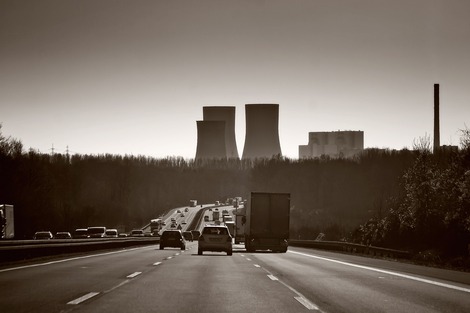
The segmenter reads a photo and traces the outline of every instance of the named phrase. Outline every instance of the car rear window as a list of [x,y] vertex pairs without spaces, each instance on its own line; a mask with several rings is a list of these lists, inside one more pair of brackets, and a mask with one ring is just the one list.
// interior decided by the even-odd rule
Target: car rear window
[[203,234],[216,235],[226,235],[228,234],[227,229],[228,228],[220,227],[205,227],[203,231]]
[[171,232],[165,231],[164,233],[163,231],[162,237],[165,238],[181,238],[181,233],[179,232]]

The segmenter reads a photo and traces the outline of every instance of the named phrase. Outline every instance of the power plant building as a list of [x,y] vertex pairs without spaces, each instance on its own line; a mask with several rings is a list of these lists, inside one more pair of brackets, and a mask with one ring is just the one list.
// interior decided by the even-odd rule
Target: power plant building
[[197,121],[197,141],[196,160],[213,159],[226,159],[227,157],[226,141],[225,132],[225,121]]
[[226,154],[228,158],[239,158],[236,142],[235,133],[235,106],[204,106],[203,109],[203,121],[225,121],[225,136]]
[[309,140],[308,145],[299,145],[299,158],[312,158],[319,157],[323,155],[333,157],[353,157],[364,150],[364,131],[334,131],[332,132],[309,132]]
[[246,128],[245,143],[242,158],[244,159],[267,158],[282,154],[280,145],[278,125],[279,121],[279,104],[246,104],[245,107]]

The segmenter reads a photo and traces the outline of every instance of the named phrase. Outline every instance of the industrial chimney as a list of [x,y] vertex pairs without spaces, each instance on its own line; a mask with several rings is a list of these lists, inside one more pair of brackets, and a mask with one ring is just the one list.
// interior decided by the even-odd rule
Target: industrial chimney
[[266,158],[270,158],[275,155],[281,155],[281,150],[278,131],[279,109],[279,104],[245,104],[246,126],[245,144],[242,159]]
[[197,121],[197,131],[198,137],[196,155],[195,160],[209,159],[226,159],[227,157],[225,137],[225,121]]
[[439,91],[439,84],[434,84],[434,138],[433,151],[435,152],[439,149],[440,145],[440,130],[439,123],[440,125],[439,118],[439,96],[440,98]]
[[235,106],[204,106],[203,109],[203,121],[225,121],[225,139],[227,158],[239,158],[236,142],[235,135]]

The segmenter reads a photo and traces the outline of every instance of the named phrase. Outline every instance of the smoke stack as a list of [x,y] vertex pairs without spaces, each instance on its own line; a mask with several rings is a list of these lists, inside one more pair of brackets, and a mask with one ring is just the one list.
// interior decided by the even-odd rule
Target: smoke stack
[[434,84],[434,146],[433,144],[434,152],[438,150],[440,146],[440,142],[439,113],[439,84]]
[[225,121],[197,121],[197,131],[198,137],[196,155],[195,160],[207,159],[222,159],[227,158],[225,137]]
[[242,159],[266,158],[270,158],[276,155],[281,155],[281,150],[278,131],[279,109],[279,104],[245,104],[246,126],[246,132],[244,149]]
[[225,140],[227,155],[228,158],[239,158],[238,152],[236,144],[235,133],[235,106],[204,106],[203,109],[203,121],[225,121]]

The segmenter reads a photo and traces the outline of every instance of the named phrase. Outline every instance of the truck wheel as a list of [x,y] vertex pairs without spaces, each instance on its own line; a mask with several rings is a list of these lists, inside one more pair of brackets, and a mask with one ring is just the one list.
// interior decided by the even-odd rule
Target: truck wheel
[[198,249],[198,255],[202,255],[203,253],[204,252],[200,249]]

